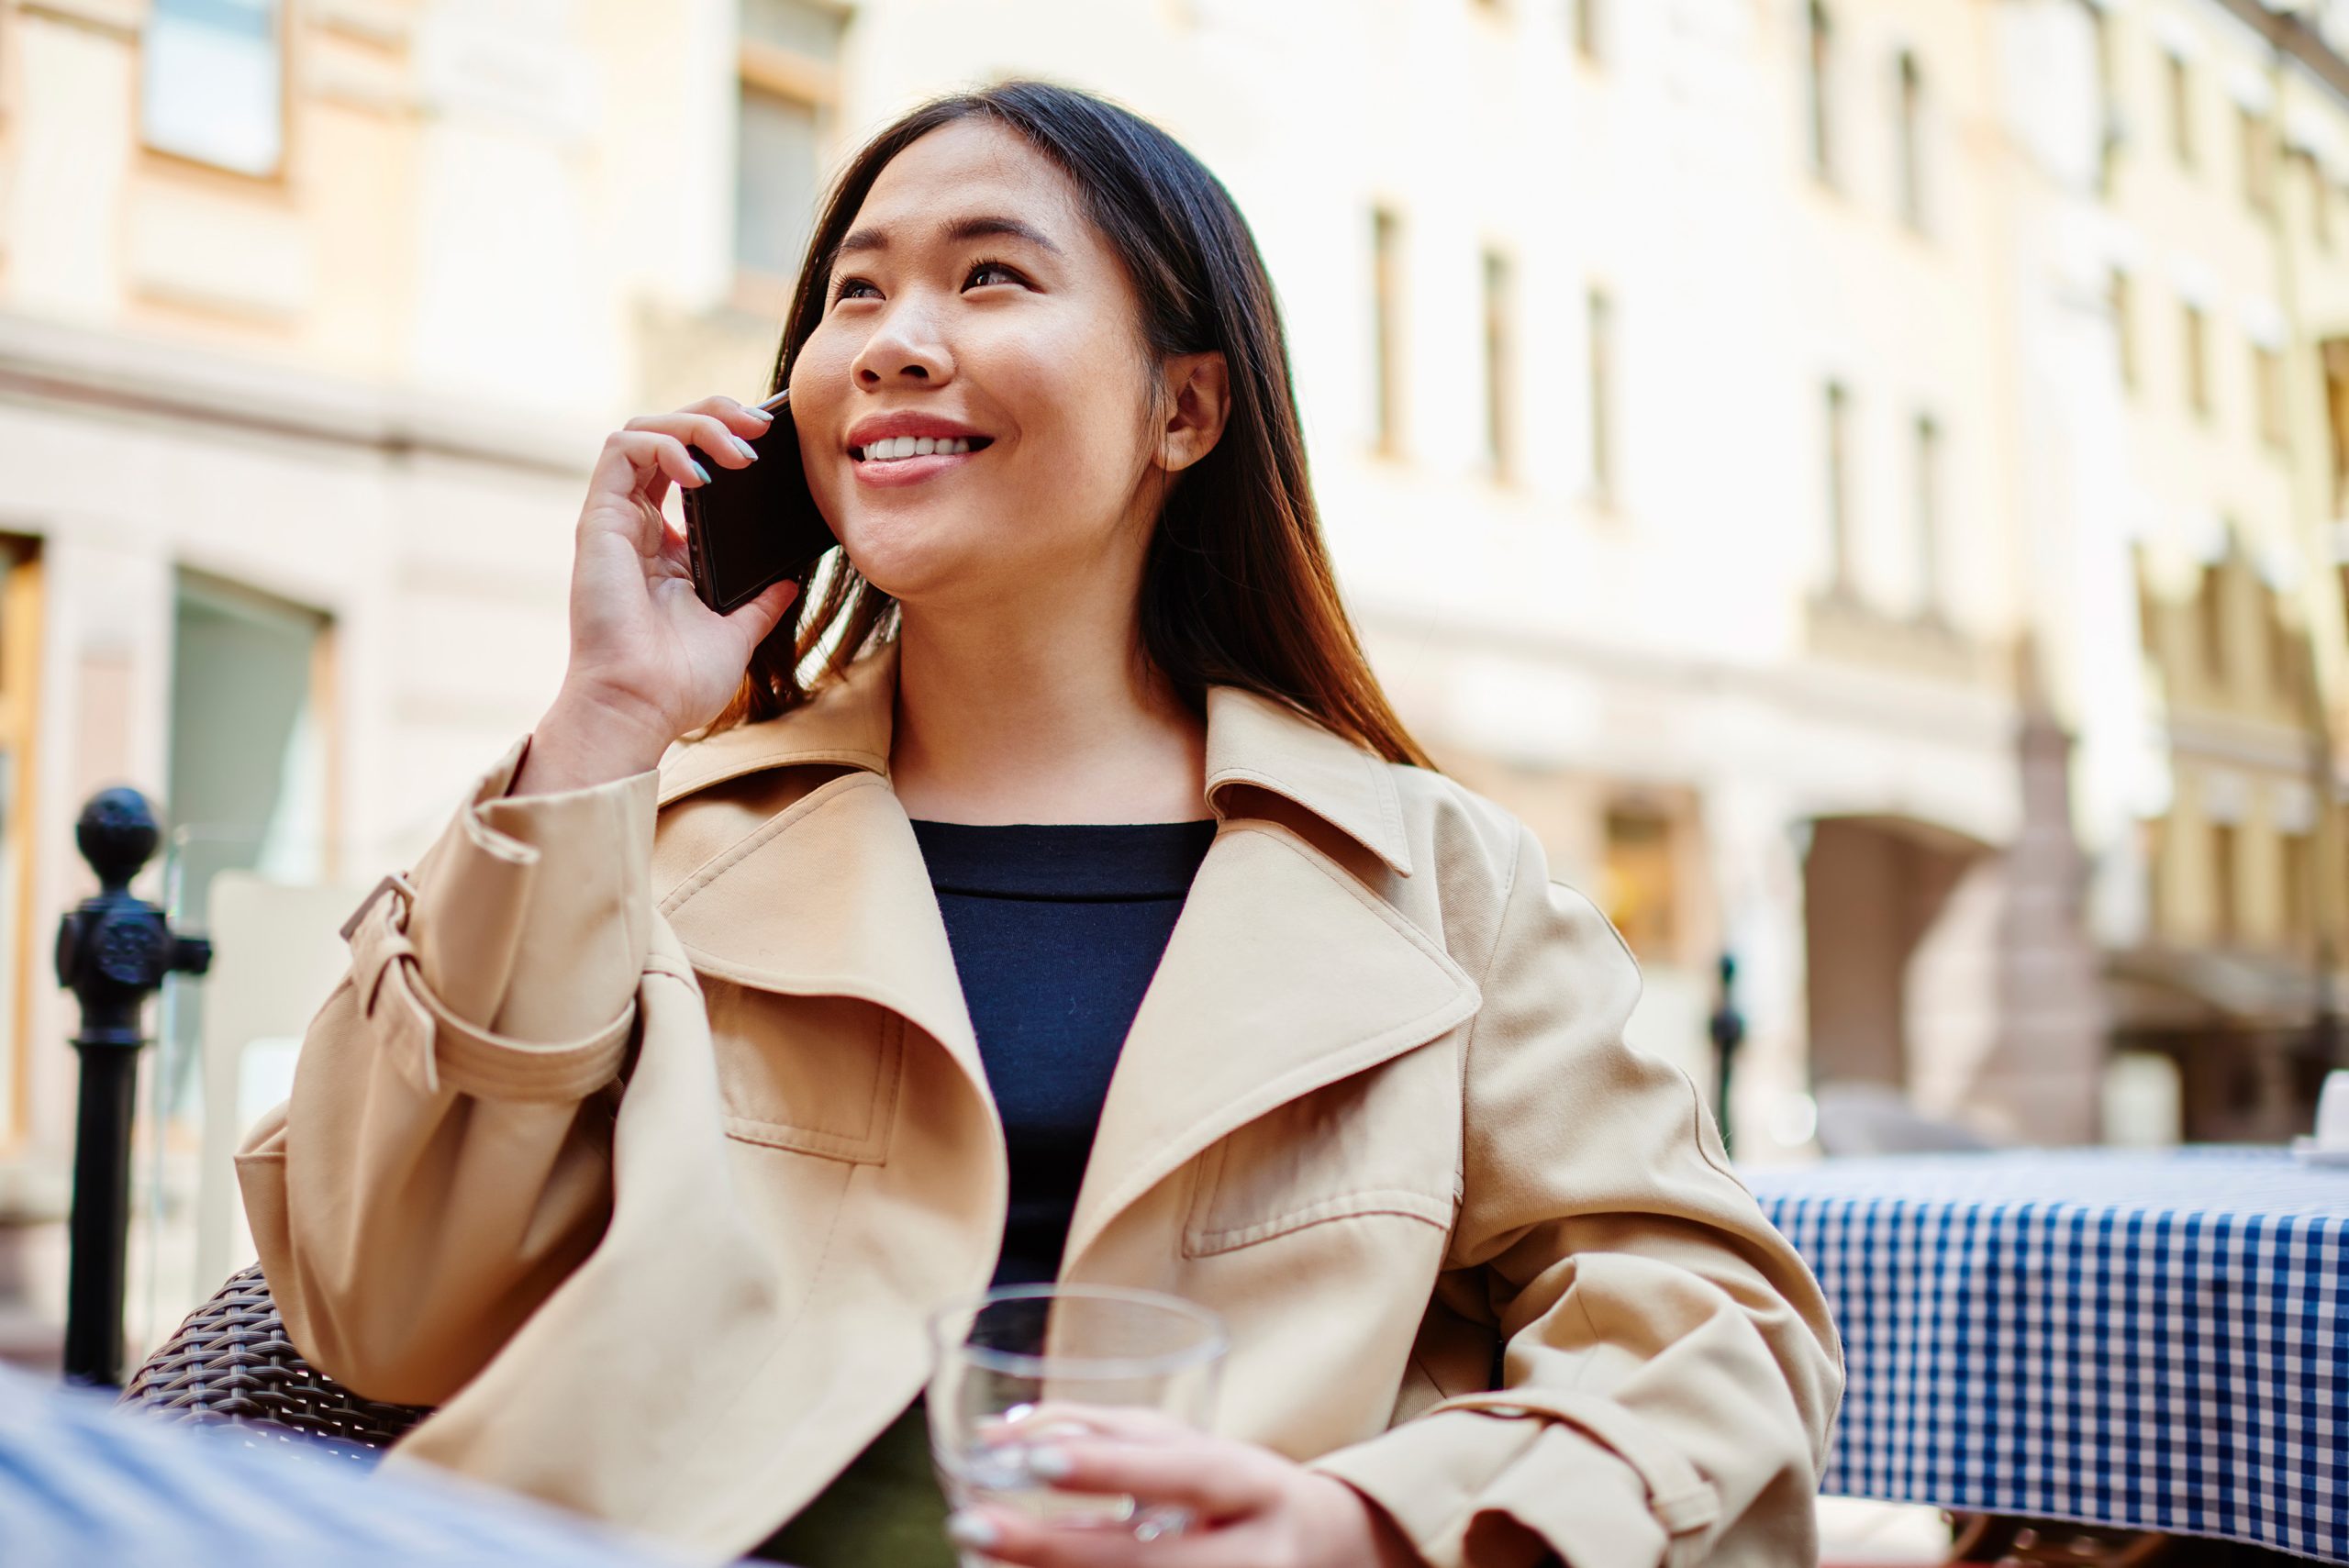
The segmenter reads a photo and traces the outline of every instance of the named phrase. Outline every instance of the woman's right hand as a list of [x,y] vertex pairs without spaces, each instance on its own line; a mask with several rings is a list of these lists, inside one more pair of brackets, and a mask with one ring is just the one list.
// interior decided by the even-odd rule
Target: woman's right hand
[[730,397],[712,396],[673,413],[636,417],[605,440],[578,522],[569,603],[570,654],[562,688],[536,730],[511,794],[540,793],[607,782],[651,769],[671,741],[716,717],[737,691],[751,653],[777,623],[799,589],[787,580],[723,617],[707,607],[694,591],[685,539],[670,526],[662,506],[669,487],[702,484],[687,440],[727,468],[746,467],[754,458],[734,438],[762,435],[771,420]]

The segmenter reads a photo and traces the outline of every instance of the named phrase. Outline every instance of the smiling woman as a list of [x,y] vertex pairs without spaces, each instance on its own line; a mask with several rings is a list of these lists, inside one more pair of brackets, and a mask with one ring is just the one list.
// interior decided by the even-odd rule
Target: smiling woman
[[[842,549],[814,604],[785,583],[723,617],[700,604],[662,506],[668,485],[705,483],[685,443],[740,468],[765,419],[729,397],[636,419],[607,439],[576,535],[568,672],[543,720],[489,771],[428,857],[351,917],[352,974],[310,1027],[290,1100],[250,1133],[239,1167],[270,1286],[305,1357],[362,1395],[439,1408],[393,1451],[647,1530],[711,1561],[753,1551],[817,1568],[988,1562],[1173,1568],[1500,1568],[1813,1561],[1810,1501],[1842,1373],[1818,1285],[1736,1179],[1687,1075],[1622,1040],[1639,977],[1621,942],[1513,817],[1432,770],[1380,693],[1342,607],[1318,526],[1274,292],[1245,222],[1215,176],[1158,128],[1085,93],[1018,82],[925,105],[877,136],[841,175],[805,258],[769,393],[788,389],[807,486]],[[1189,1510],[1179,1540],[1065,1528],[989,1506],[945,1518],[922,1429],[930,1312],[986,1284],[1045,1281],[1174,1294],[1218,1314],[1230,1346],[1210,1432],[1096,1414],[1030,1459],[1038,1482]]]

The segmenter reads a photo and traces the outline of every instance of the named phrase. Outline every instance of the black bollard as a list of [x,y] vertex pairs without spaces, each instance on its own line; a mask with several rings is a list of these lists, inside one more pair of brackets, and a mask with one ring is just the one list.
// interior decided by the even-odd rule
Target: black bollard
[[1709,1021],[1709,1030],[1715,1051],[1717,1066],[1716,1122],[1726,1151],[1734,1151],[1731,1101],[1733,1059],[1747,1032],[1744,1018],[1735,1006],[1733,996],[1736,965],[1733,955],[1724,951],[1719,958],[1720,1003]]
[[144,1005],[168,973],[202,973],[209,967],[211,946],[203,939],[174,936],[161,908],[130,894],[128,885],[159,846],[159,828],[148,801],[135,790],[113,787],[91,797],[76,826],[76,845],[101,882],[101,892],[62,917],[55,961],[61,984],[75,992],[81,1013],[81,1029],[72,1042],[82,1059],[70,1236],[69,1295],[63,1373],[71,1384],[117,1385],[122,1373],[130,1139]]

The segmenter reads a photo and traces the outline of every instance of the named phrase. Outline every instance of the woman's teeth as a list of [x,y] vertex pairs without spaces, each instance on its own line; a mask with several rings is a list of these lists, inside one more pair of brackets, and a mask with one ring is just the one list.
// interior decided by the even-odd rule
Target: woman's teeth
[[851,453],[852,459],[859,462],[888,462],[923,455],[964,453],[974,450],[971,438],[943,439],[928,437],[900,437],[873,442],[861,449],[852,447]]

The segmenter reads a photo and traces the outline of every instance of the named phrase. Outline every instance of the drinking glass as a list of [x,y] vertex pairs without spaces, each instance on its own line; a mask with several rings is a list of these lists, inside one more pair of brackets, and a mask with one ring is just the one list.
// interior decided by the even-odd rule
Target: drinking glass
[[[981,1503],[1023,1512],[1068,1527],[1125,1529],[1144,1540],[1180,1533],[1188,1524],[1187,1510],[1170,1505],[1144,1505],[1129,1496],[1059,1492],[1027,1469],[1028,1448],[1056,1434],[1062,1407],[1140,1407],[1203,1429],[1208,1423],[1228,1339],[1218,1314],[1171,1295],[1119,1287],[1042,1284],[1000,1287],[947,1304],[929,1318],[935,1359],[926,1400],[933,1457],[942,1490],[957,1510]],[[963,1568],[985,1568],[990,1559],[965,1551]],[[1082,1409],[1071,1409],[1064,1419],[1082,1424]]]

